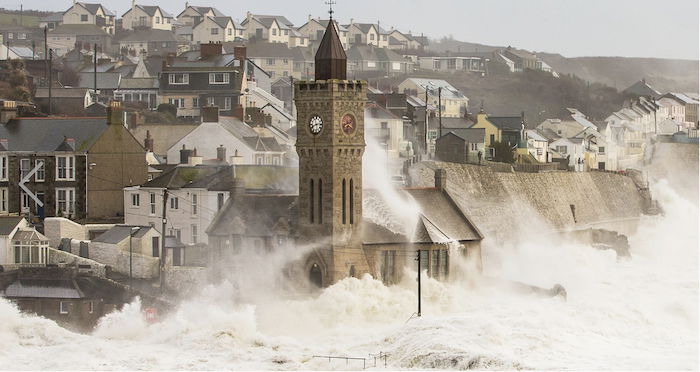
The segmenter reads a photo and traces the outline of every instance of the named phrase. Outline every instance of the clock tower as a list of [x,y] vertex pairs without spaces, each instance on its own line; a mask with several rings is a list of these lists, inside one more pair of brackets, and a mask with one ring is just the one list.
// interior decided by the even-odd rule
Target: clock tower
[[364,130],[364,114],[367,84],[363,81],[347,80],[346,71],[347,57],[338,36],[334,21],[331,17],[315,58],[315,81],[295,81],[294,94],[297,111],[297,133],[296,150],[299,156],[298,247],[309,251],[303,262],[305,274],[312,283],[321,286],[328,286],[348,276],[358,277],[368,271],[368,264],[362,248],[361,230],[362,222],[362,157],[365,149]]

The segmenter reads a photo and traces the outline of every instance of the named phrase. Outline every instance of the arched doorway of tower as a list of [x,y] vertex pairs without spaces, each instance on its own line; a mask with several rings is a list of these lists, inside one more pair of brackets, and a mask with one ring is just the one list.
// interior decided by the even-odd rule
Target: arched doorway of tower
[[357,278],[357,276],[356,269],[354,265],[351,265],[350,269],[349,274],[350,277]]
[[309,280],[311,284],[319,288],[323,287],[322,286],[322,273],[321,269],[318,264],[314,263],[311,267],[309,271]]

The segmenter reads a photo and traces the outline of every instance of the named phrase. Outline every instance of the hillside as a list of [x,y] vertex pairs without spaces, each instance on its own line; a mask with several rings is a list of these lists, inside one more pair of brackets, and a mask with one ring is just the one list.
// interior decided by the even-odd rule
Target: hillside
[[[674,91],[682,91],[697,92],[699,80],[699,64],[697,60],[681,60],[654,58],[598,57],[582,57],[568,58],[558,54],[539,52],[533,52],[556,71],[562,74],[571,74],[581,78],[586,81],[602,83],[621,91],[644,77],[653,87],[663,92]],[[490,52],[504,47],[493,46],[476,43],[459,41],[446,37],[439,40],[431,40],[430,51],[434,53],[442,54],[447,52],[460,54]]]
[[602,83],[622,90],[643,78],[655,88],[661,92],[674,91],[682,91],[697,92],[699,79],[698,69],[699,65],[697,60],[680,60],[649,58],[603,57],[587,57],[567,58],[557,54],[538,53],[537,55],[552,67],[557,72],[567,74],[573,74],[583,79]]

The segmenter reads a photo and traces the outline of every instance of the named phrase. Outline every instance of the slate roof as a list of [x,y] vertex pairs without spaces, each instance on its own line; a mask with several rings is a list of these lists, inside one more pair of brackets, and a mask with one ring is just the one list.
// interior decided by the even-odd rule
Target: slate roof
[[223,167],[220,165],[206,165],[188,166],[178,166],[164,172],[158,177],[143,184],[142,187],[147,188],[159,188],[178,189],[186,186],[203,178],[211,175],[219,171]]
[[201,188],[213,191],[229,191],[233,188],[234,171],[237,178],[244,180],[246,189],[260,191],[260,192],[271,191],[290,193],[298,192],[298,168],[278,166],[242,165],[228,166],[221,167],[219,171],[184,186],[183,188]]
[[[88,88],[54,88],[51,93],[53,98],[84,98],[89,90]],[[36,88],[35,98],[48,98],[48,88]]]
[[[474,122],[468,119],[462,117],[454,118],[449,118],[443,117],[442,120],[443,133],[447,133],[447,129],[464,129],[469,128],[475,124]],[[440,119],[437,117],[429,117],[428,121],[429,123],[429,129],[439,129],[439,125]]]
[[207,17],[212,20],[214,23],[223,28],[226,28],[229,22],[233,23],[233,21],[231,17],[225,16],[211,17]]
[[176,247],[182,248],[187,246],[176,237],[174,236],[165,236],[165,239],[164,244],[166,248],[178,248]]
[[131,32],[129,32],[127,36],[123,37],[119,42],[172,42],[177,41],[176,37],[174,36],[173,32],[167,30],[153,29],[147,30],[138,30]]
[[532,139],[536,141],[542,141],[547,142],[548,140],[536,130],[526,130],[526,134],[528,138],[528,139]]
[[365,104],[365,118],[381,119],[396,120],[402,120],[392,113],[390,111],[375,103],[370,103]]
[[91,36],[108,36],[108,34],[100,27],[93,24],[62,24],[57,27],[49,32],[50,35],[68,35]]
[[226,202],[221,211],[217,214],[207,230],[207,234],[211,236],[227,236],[231,234],[265,237],[272,236],[275,227],[282,223],[290,232],[293,228],[293,222],[298,216],[297,202],[298,196],[286,194],[246,194],[232,195]]
[[[138,5],[137,3],[136,7],[140,8],[150,16],[153,17],[158,9],[160,9],[162,15],[166,18],[173,18],[173,16],[158,6],[152,6]],[[124,14],[128,13],[128,11],[124,13]]]
[[48,298],[71,299],[77,299],[83,297],[79,290],[72,280],[62,279],[64,280],[28,279],[21,279],[13,282],[5,289],[3,295],[12,298]]
[[658,97],[662,94],[652,87],[643,79],[634,83],[634,84],[622,91],[623,94],[643,96],[648,96]]
[[[289,29],[294,24],[285,17],[284,16],[266,15],[252,15],[252,17],[256,19],[268,28],[271,27],[272,23],[276,21],[281,29]],[[247,22],[247,19],[240,23],[244,26]]]
[[509,47],[505,50],[516,56],[523,59],[537,59],[536,55],[528,51]]
[[488,116],[486,119],[498,128],[502,130],[521,130],[522,118],[518,116],[498,117],[496,116]]
[[161,155],[167,154],[168,149],[196,128],[199,125],[179,124],[170,124],[166,125],[162,124],[146,124],[144,125],[140,125],[133,129],[134,136],[142,145],[146,136],[146,131],[150,131],[151,136],[154,140],[154,153]]
[[450,99],[465,99],[466,97],[463,93],[452,86],[451,84],[444,80],[440,79],[416,78],[410,78],[406,80],[411,81],[415,85],[422,87],[427,87],[437,95],[437,89],[441,87],[442,89],[442,97]]
[[116,244],[129,238],[129,235],[131,231],[131,228],[136,227],[140,229],[134,233],[133,238],[140,238],[144,236],[153,227],[147,226],[125,225],[116,225],[111,228],[94,239],[93,238],[93,242],[98,242],[110,244]]
[[106,118],[61,118],[51,117],[49,118],[20,118],[14,119],[4,126],[0,126],[0,138],[8,139],[8,151],[22,151],[53,152],[67,137],[75,139],[76,152],[86,152],[107,128]]
[[79,2],[76,4],[79,4],[86,8],[90,13],[95,14],[96,14],[99,8],[102,7],[102,9],[105,14],[106,15],[111,16],[115,16],[115,14],[107,9],[101,6],[101,4],[91,3],[87,3]]
[[[201,15],[205,15],[207,13],[211,10],[214,14],[216,16],[226,16],[222,12],[217,9],[212,7],[202,6],[189,6],[189,8],[191,8],[196,11]],[[183,13],[185,12],[183,11],[178,17]]]
[[64,12],[58,12],[47,15],[41,18],[40,19],[41,22],[62,22]]
[[247,44],[246,52],[247,58],[272,58],[281,59],[285,58],[292,59],[294,58],[294,52],[283,43],[270,43],[258,41]]
[[[121,79],[121,74],[117,73],[105,72],[97,72],[97,89],[116,89],[119,87]],[[78,72],[79,78],[79,83],[75,86],[79,87],[91,89],[94,87],[95,75],[93,72]]]
[[363,218],[363,244],[403,244],[408,242],[409,240],[405,235],[391,231],[387,228],[376,223],[368,219]]
[[159,82],[157,78],[153,77],[154,78],[122,78],[119,85],[119,89],[158,89],[159,85]]
[[454,134],[468,143],[483,143],[485,140],[485,128],[463,128],[447,129],[443,128],[443,133],[446,133],[442,136],[449,134]]
[[9,235],[12,231],[24,218],[20,216],[0,216],[0,236],[5,236]]

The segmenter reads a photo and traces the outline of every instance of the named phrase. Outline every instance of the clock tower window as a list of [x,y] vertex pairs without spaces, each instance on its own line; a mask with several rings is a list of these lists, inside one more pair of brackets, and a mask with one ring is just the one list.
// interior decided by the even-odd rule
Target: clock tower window
[[314,189],[314,180],[312,179],[310,180],[310,184],[309,191],[310,189],[309,200],[309,219],[310,223],[314,223],[314,210],[315,206]]
[[354,224],[354,190],[353,183],[354,185],[353,179],[350,179],[349,184],[350,192],[349,196],[350,200],[350,211],[349,220],[350,224]]
[[323,183],[322,179],[319,179],[318,184],[318,212],[319,210],[318,217],[318,223],[321,224],[323,223]]
[[346,179],[343,179],[342,182],[342,224],[346,224]]

